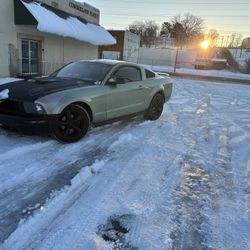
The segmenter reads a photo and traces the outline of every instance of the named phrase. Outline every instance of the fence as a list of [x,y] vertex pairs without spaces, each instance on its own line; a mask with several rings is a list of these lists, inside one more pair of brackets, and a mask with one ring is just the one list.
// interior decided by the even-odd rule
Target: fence
[[[151,66],[151,67],[155,66],[164,67],[168,67],[169,69],[174,68],[175,63],[175,59],[174,58],[169,60],[167,58],[166,60],[162,59],[153,59],[140,57],[136,58],[128,57],[130,58],[124,58],[124,61],[131,62],[135,62],[139,64]],[[193,61],[189,61],[177,60],[176,68],[181,68],[194,69],[195,65],[195,60]]]
[[[202,69],[229,69],[235,71],[230,64],[226,63],[222,61],[215,61],[203,58],[199,59],[201,60],[186,61],[178,59],[176,65],[176,70],[180,72],[187,70]],[[136,63],[144,65],[156,71],[174,72],[175,60],[176,59],[172,58],[170,60],[158,59],[152,59],[140,57],[129,57],[124,59],[124,61]],[[54,72],[65,65],[65,63],[43,62],[39,62],[37,65],[38,70],[33,73],[34,74],[39,75],[48,75]],[[24,75],[28,75],[32,74],[32,73],[25,73],[22,70],[22,63],[19,59],[19,66],[18,73]],[[240,71],[245,73],[246,69]]]

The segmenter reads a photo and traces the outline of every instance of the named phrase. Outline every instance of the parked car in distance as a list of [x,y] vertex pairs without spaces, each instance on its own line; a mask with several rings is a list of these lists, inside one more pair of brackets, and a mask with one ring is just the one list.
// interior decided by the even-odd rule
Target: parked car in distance
[[61,142],[70,143],[80,140],[88,131],[91,126],[95,126],[120,119],[129,116],[143,114],[147,120],[155,120],[160,117],[163,109],[164,103],[169,100],[172,92],[172,81],[170,77],[166,75],[162,76],[140,65],[131,63],[111,60],[91,60],[89,61],[79,61],[68,64],[54,73],[47,77],[42,77],[8,83],[0,86],[0,94],[3,93],[0,102],[0,124],[7,127],[15,128],[21,132],[31,134],[45,134],[52,135]]

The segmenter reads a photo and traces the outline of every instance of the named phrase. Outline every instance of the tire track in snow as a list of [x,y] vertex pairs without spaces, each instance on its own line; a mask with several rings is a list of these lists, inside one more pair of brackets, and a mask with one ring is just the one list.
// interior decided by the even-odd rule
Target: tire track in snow
[[[182,109],[176,117],[177,125],[180,129],[181,124],[185,124],[184,130],[178,131],[184,139],[191,150],[183,153],[185,161],[183,165],[188,168],[184,169],[182,183],[170,197],[175,201],[175,211],[178,211],[173,217],[173,221],[169,223],[166,215],[172,211],[166,206],[171,204],[166,201],[158,205],[160,208],[155,216],[147,223],[154,223],[153,230],[144,235],[142,227],[148,227],[145,223],[135,225],[134,236],[129,235],[129,239],[136,245],[140,245],[141,249],[168,249],[168,239],[164,233],[158,238],[162,245],[156,244],[154,240],[155,231],[163,232],[160,229],[165,222],[167,233],[171,227],[174,234],[169,233],[172,238],[172,249],[216,249],[219,245],[221,249],[227,249],[224,245],[214,244],[213,238],[215,229],[218,225],[214,225],[211,216],[210,219],[212,205],[215,201],[216,193],[224,194],[228,189],[221,185],[215,186],[212,177],[216,171],[217,165],[220,169],[219,172],[227,171],[225,175],[221,175],[223,182],[227,185],[233,184],[234,177],[232,173],[232,165],[231,163],[232,149],[229,145],[230,135],[228,129],[228,125],[231,121],[231,117],[223,117],[225,113],[229,114],[228,109],[233,105],[230,98],[218,98],[216,105],[222,100],[223,104],[220,112],[216,113],[217,107],[211,104],[211,97],[214,101],[213,93],[209,92],[205,92],[208,96],[204,98],[204,94],[191,97],[195,101],[188,104],[195,104],[195,106],[184,108],[184,115]],[[234,245],[233,249],[250,249],[243,231],[242,237],[243,241],[241,246]],[[131,185],[135,187],[141,184],[135,179]],[[229,197],[234,194],[235,184],[229,192]],[[230,237],[235,233],[229,232],[226,242],[230,242]],[[196,117],[192,123],[192,112],[197,111]],[[223,199],[216,200],[220,206],[224,203]],[[234,242],[237,244],[241,239],[240,235]],[[187,129],[185,121],[191,121]],[[147,242],[147,237],[155,243]],[[223,235],[224,233],[220,231],[216,235]],[[165,245],[161,239],[166,237]],[[249,205],[249,198],[245,197],[248,202],[245,206]],[[247,165],[250,161],[242,161]],[[235,109],[231,112],[235,115]],[[235,214],[231,210],[229,214]],[[141,242],[141,238],[146,242]],[[177,198],[173,198],[176,194]],[[183,123],[180,122],[183,118]],[[172,226],[177,224],[177,227]]]
[[[244,221],[242,226],[235,218],[241,218],[249,204],[249,195],[241,195],[246,198],[243,202],[235,197],[236,193],[240,193],[236,188],[240,183],[235,184],[235,175],[239,169],[232,169],[232,146],[230,130],[230,125],[234,123],[231,116],[237,114],[233,103],[230,98],[225,98],[222,109],[217,112],[216,101],[212,106],[208,105],[208,113],[198,109],[201,116],[208,117],[205,119],[196,119],[193,128],[196,127],[197,131],[186,137],[192,140],[191,146],[193,150],[188,155],[186,164],[191,171],[184,170],[183,174],[185,177],[181,186],[177,189],[179,196],[176,202],[177,215],[175,220],[179,226],[174,230],[172,235],[173,243],[172,249],[214,249],[218,248],[223,249],[249,249],[250,246],[247,234],[248,228]],[[244,150],[240,158],[241,164],[247,166],[249,157],[246,157],[246,151],[249,155],[249,150]],[[242,236],[237,236],[236,227],[241,227]],[[240,131],[247,135],[246,126],[242,125]],[[239,177],[242,182],[245,175],[241,173]],[[240,204],[242,206],[241,213],[237,211]],[[232,246],[232,236],[235,238]],[[207,120],[210,124],[203,124]],[[214,101],[213,96],[210,96]],[[206,125],[208,130],[205,130]],[[194,129],[189,130],[194,132]]]
[[[147,182],[149,177],[155,174],[159,163],[158,163],[152,168],[152,161],[142,161],[148,153],[153,154],[155,153],[150,152],[151,146],[149,147],[147,152],[140,156],[140,154],[133,155],[132,153],[136,150],[138,151],[137,144],[132,143],[129,148],[129,150],[123,150],[124,148],[128,149],[128,145],[125,143],[124,147],[120,145],[115,151],[113,155],[114,159],[107,165],[111,165],[113,167],[109,170],[105,171],[108,176],[103,173],[92,180],[86,191],[87,193],[83,193],[82,187],[78,189],[71,195],[69,200],[65,201],[65,205],[62,211],[53,212],[54,218],[49,221],[50,226],[45,226],[43,230],[39,229],[39,235],[29,244],[24,246],[23,249],[30,248],[37,248],[43,240],[48,243],[40,249],[54,249],[53,242],[56,242],[57,235],[67,235],[67,239],[71,239],[67,242],[66,238],[63,244],[63,249],[67,249],[71,248],[76,249],[81,249],[82,239],[79,235],[80,231],[82,236],[85,235],[85,230],[89,231],[88,227],[93,227],[103,213],[108,213],[107,219],[114,211],[114,214],[116,210],[118,215],[122,212],[118,209],[112,208],[112,202],[119,204],[119,206],[129,206],[132,210],[130,213],[139,212],[136,205],[141,201],[146,205],[144,209],[146,211],[152,207],[155,209],[158,204],[154,204],[155,194],[153,191],[160,190],[162,184],[157,182],[160,178],[162,170],[165,174],[167,165],[163,164],[163,168],[158,174],[159,178],[155,178],[156,185],[152,191],[152,183]],[[126,205],[126,193],[124,188],[129,189],[131,182],[135,184],[134,179],[131,179],[131,173],[133,177],[136,169],[137,176],[139,171],[139,177],[145,176],[144,182],[146,181],[148,191],[145,196],[141,197],[138,202],[133,200],[132,195],[129,203]],[[130,165],[128,170],[126,164],[128,157],[131,158],[132,154],[133,163],[135,159],[137,161],[140,167],[133,168],[136,165]],[[78,213],[77,222],[70,220],[71,215],[70,211],[74,206]],[[67,213],[69,216],[69,220],[66,227],[61,227],[60,224],[62,218],[68,218]],[[141,135],[136,134],[140,142],[145,133],[138,128],[137,130]],[[140,223],[140,219],[136,218],[135,221],[135,228],[140,224],[138,232],[140,232],[142,228]],[[156,141],[152,141],[151,143],[160,149],[160,146],[155,145]],[[50,232],[56,229],[56,233],[55,235]],[[166,154],[165,150],[162,150],[162,156]],[[48,237],[46,240],[39,237],[41,236]],[[123,165],[117,166],[116,164],[118,157],[118,163]],[[109,208],[105,207],[112,201]],[[143,202],[145,197],[148,204]],[[92,249],[90,246],[85,249]],[[160,123],[156,123],[157,128]],[[135,134],[135,129],[131,131]],[[176,169],[172,169],[174,174]],[[77,195],[77,194],[81,196],[81,200]],[[112,197],[117,197],[114,201]],[[69,233],[67,228],[71,228]],[[167,162],[174,160],[168,159]],[[74,227],[69,225],[73,223]],[[132,227],[131,233],[134,232]],[[128,180],[128,185],[125,184]],[[127,174],[129,178],[126,178]],[[80,222],[84,224],[82,226]],[[91,196],[86,194],[91,194]]]
[[[127,238],[136,246],[140,245],[141,249],[169,249],[171,244],[168,239],[171,232],[175,227],[176,221],[171,221],[170,218],[176,215],[172,213],[177,210],[172,208],[172,200],[174,200],[175,194],[174,190],[179,184],[180,176],[180,170],[183,163],[182,151],[185,151],[185,147],[179,145],[180,151],[176,150],[178,144],[178,140],[182,138],[187,131],[176,130],[176,127],[181,127],[183,117],[190,116],[191,110],[185,111],[183,116],[183,110],[186,109],[185,104],[176,109],[178,113],[172,112],[171,116],[166,119],[161,118],[158,123],[157,128],[159,128],[163,131],[168,131],[167,141],[162,141],[159,139],[162,135],[159,134],[159,137],[154,136],[160,151],[163,151],[163,159],[166,157],[165,164],[161,164],[161,169],[157,169],[157,173],[159,170],[159,177],[157,178],[155,173],[150,180],[157,179],[161,188],[157,193],[155,186],[156,183],[151,183],[151,188],[155,191],[149,192],[145,195],[147,197],[146,201],[150,201],[150,195],[154,204],[147,202],[144,204],[145,209],[149,206],[149,211],[147,211],[147,217],[136,221]],[[136,179],[130,182],[132,186],[136,182],[137,187],[146,185]],[[175,152],[175,159],[167,159],[168,151]],[[184,102],[195,103],[198,101],[194,98],[192,101],[183,99]],[[130,197],[129,193],[126,192],[126,199]],[[172,109],[171,101],[169,106],[169,109]],[[149,178],[150,176],[146,171],[145,174]],[[196,104],[193,110],[194,112],[196,109]],[[140,224],[141,220],[145,222]],[[151,136],[152,136],[150,132],[147,133]],[[191,140],[189,136],[187,140]],[[181,140],[179,144],[183,144]],[[161,231],[165,229],[164,233]],[[132,193],[132,189],[130,189]]]
[[[46,182],[40,181],[36,183],[37,187],[32,188],[29,184],[22,184],[9,191],[0,194],[0,229],[0,242],[2,242],[15,230],[17,226],[20,221],[25,219],[32,215],[35,211],[41,208],[46,201],[51,195],[52,192],[59,190],[66,185],[70,185],[70,180],[85,166],[92,165],[96,159],[96,158],[105,153],[100,149],[96,149],[91,151],[87,151],[84,155],[87,155],[87,157],[77,161],[72,164],[68,165],[63,169],[58,171],[55,176],[51,176]],[[33,189],[32,193],[30,191]]]
[[[65,185],[69,185],[74,176],[78,174],[81,169],[86,166],[92,165],[96,160],[106,156],[109,145],[116,141],[122,132],[121,127],[123,127],[123,131],[128,130],[141,120],[137,119],[133,122],[129,121],[125,121],[112,125],[112,133],[110,134],[111,125],[95,129],[86,139],[74,145],[62,145],[52,141],[38,142],[34,144],[28,144],[23,147],[18,145],[14,148],[10,150],[0,158],[0,164],[2,164],[2,168],[9,169],[13,168],[13,178],[16,181],[10,181],[7,177],[7,183],[3,185],[0,194],[0,242],[2,242],[15,230],[18,225],[19,221],[29,217],[44,204],[54,191],[62,189]],[[15,177],[15,170],[19,168],[22,174]],[[29,162],[29,158],[24,155],[29,155],[33,153],[33,159]],[[62,149],[60,153],[52,148]],[[21,154],[24,163],[18,159]],[[37,177],[32,178],[33,174]],[[38,151],[36,154],[32,152]],[[62,153],[63,158],[60,157]],[[45,161],[44,156],[47,158]]]
[[[171,216],[174,211],[168,208],[171,206],[171,200],[174,199],[174,190],[177,185],[178,187],[179,173],[180,169],[183,162],[182,151],[183,146],[181,146],[182,142],[178,143],[178,139],[180,131],[176,131],[176,127],[181,125],[179,117],[182,111],[179,109],[178,114],[172,113],[171,116],[166,119],[162,118],[150,129],[153,131],[148,131],[148,135],[144,140],[157,148],[158,153],[158,163],[154,162],[154,156],[150,154],[155,150],[144,151],[145,152],[137,152],[143,156],[145,153],[151,159],[150,166],[157,164],[159,168],[148,170],[146,161],[143,165],[143,160],[140,161],[140,171],[144,172],[140,174],[134,172],[134,176],[131,180],[127,179],[130,184],[123,183],[122,186],[128,186],[128,189],[124,190],[124,199],[120,200],[120,203],[125,205],[125,201],[132,200],[136,209],[134,213],[141,210],[146,211],[146,218],[140,218],[141,216],[135,220],[131,229],[127,236],[128,242],[132,242],[133,246],[140,246],[140,249],[168,249],[167,235],[174,223],[169,220],[170,214]],[[161,132],[156,133],[157,129],[161,129],[161,131],[168,131],[168,141],[160,140],[162,136]],[[165,233],[162,233],[162,229],[166,229]],[[176,149],[179,143],[180,150]],[[144,190],[140,190],[139,187],[144,187]],[[139,200],[135,200],[135,197],[140,197]],[[116,197],[121,197],[117,193]],[[169,153],[171,157],[167,157]],[[141,176],[139,180],[137,176]],[[158,183],[154,183],[156,179]],[[149,182],[151,186],[147,186]],[[154,135],[152,138],[152,132]],[[145,184],[145,179],[147,180]]]
[[[85,228],[92,226],[96,218],[99,218],[100,211],[97,209],[98,205],[102,205],[107,193],[111,190],[114,190],[114,186],[116,185],[120,175],[127,170],[123,168],[121,169],[115,165],[113,165],[112,170],[107,170],[109,177],[107,181],[107,176],[99,175],[94,176],[80,185],[80,183],[69,187],[64,191],[49,202],[48,206],[53,207],[53,211],[49,212],[49,207],[44,213],[49,215],[49,218],[46,217],[46,222],[44,223],[43,217],[47,216],[42,213],[38,215],[38,219],[34,220],[31,217],[24,226],[24,230],[26,231],[26,225],[36,223],[36,228],[39,232],[39,234],[33,231],[31,232],[33,239],[31,242],[29,237],[24,239],[21,245],[17,242],[11,241],[12,235],[7,240],[4,245],[7,249],[11,245],[15,249],[38,249],[41,244],[42,238],[50,235],[50,232],[54,230],[59,225],[56,235],[52,235],[50,236],[55,236],[61,232],[65,235],[65,229],[67,232],[68,228],[60,227],[61,218],[70,218],[72,214],[67,216],[72,207],[78,206],[80,210],[84,210],[82,214],[80,212],[77,222],[71,230],[70,235],[70,242],[64,241],[63,249],[77,248],[82,240],[79,236],[79,221],[83,221],[86,227],[81,229],[82,234],[84,235]],[[111,165],[114,157],[118,157],[126,161],[127,157],[136,149],[136,145],[129,151],[121,152],[119,151],[114,155],[106,155],[107,167],[109,160]],[[53,248],[53,241],[49,240],[48,245],[44,248]],[[16,234],[22,233],[22,227],[20,227],[13,233]],[[92,195],[85,197],[87,192],[92,194]],[[84,207],[82,204],[81,199],[84,199]],[[93,193],[97,193],[99,194],[93,196]],[[32,228],[28,225],[27,229]],[[71,219],[68,223],[72,223]],[[103,188],[104,185],[106,189]]]
[[176,209],[176,214],[173,218],[173,223],[176,225],[169,236],[172,240],[172,249],[209,249],[209,244],[207,239],[209,236],[209,228],[206,228],[206,233],[203,227],[204,223],[208,227],[205,214],[205,207],[206,203],[209,199],[210,190],[209,177],[205,167],[205,160],[208,147],[208,139],[210,131],[210,125],[208,124],[207,113],[210,107],[210,97],[206,97],[198,101],[200,107],[196,108],[194,117],[188,125],[188,131],[184,131],[185,144],[189,147],[189,150],[185,153],[182,168],[182,180],[180,185],[175,189],[174,202]]
[[[249,232],[250,223],[246,223],[248,215],[248,211],[250,203],[249,193],[245,192],[249,186],[249,168],[250,170],[249,157],[250,152],[247,141],[244,143],[240,140],[247,137],[241,135],[245,133],[242,126],[237,128],[238,133],[235,133],[235,123],[225,116],[221,123],[220,133],[218,134],[214,149],[215,155],[213,159],[211,159],[211,165],[216,166],[210,174],[211,178],[211,185],[213,190],[211,198],[212,202],[211,204],[210,219],[212,225],[214,229],[211,240],[211,246],[224,249],[250,249]],[[234,128],[232,131],[232,123]],[[237,142],[237,146],[233,145]],[[240,166],[236,161],[240,162]],[[234,152],[232,149],[234,146]]]

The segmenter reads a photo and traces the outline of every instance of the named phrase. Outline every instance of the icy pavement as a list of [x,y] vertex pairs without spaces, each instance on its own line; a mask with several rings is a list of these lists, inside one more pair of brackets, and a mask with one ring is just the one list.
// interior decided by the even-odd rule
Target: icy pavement
[[27,137],[0,130],[0,238],[2,243],[0,250],[46,249],[143,249],[250,249],[250,86],[175,79],[174,81],[174,90],[172,100],[165,105],[164,113],[158,121],[150,122],[138,118],[95,129],[81,142],[71,145],[63,145],[45,138]]

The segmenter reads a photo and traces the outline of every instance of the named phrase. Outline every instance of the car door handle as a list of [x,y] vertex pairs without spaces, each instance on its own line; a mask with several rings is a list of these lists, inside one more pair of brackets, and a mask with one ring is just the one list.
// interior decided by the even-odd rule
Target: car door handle
[[149,89],[149,87],[147,87],[149,86],[139,85],[138,89],[141,90],[145,89]]

